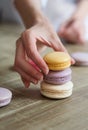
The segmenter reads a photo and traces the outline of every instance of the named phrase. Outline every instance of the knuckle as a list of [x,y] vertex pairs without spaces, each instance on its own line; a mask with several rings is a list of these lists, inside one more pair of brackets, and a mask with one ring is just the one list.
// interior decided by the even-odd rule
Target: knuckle
[[22,32],[21,35],[22,37],[28,33],[28,30],[26,30]]
[[33,33],[34,32],[30,29],[26,29],[23,33],[22,31],[21,37],[25,38],[23,37],[28,36],[30,37]]

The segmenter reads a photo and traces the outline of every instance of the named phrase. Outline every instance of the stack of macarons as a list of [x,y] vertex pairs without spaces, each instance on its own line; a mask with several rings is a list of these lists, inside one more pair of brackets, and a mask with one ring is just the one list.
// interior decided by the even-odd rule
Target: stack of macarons
[[43,81],[41,82],[40,91],[42,95],[48,97],[48,98],[59,99],[68,97],[72,95],[73,85],[73,84],[71,80],[72,76],[71,74],[72,72],[70,67],[71,65],[71,61],[70,57],[67,53],[63,52],[51,52],[49,53],[44,56],[44,60],[48,66],[49,69],[49,73],[45,76]]

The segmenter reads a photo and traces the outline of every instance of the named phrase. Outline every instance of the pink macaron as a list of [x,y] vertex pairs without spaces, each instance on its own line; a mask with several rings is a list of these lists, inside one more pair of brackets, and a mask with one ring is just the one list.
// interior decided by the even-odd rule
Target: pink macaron
[[72,76],[71,75],[72,72],[70,68],[67,68],[67,69],[60,71],[52,71],[50,70],[48,74],[44,77],[44,81],[47,83],[54,84],[63,84],[71,80]]

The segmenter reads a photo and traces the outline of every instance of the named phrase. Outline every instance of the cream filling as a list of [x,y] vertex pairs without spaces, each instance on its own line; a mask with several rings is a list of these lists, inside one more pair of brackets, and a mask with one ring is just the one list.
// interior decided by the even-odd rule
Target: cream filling
[[72,89],[66,90],[52,90],[46,89],[48,90],[44,89],[41,88],[41,92],[45,92],[45,93],[49,94],[49,93],[53,95],[54,94],[61,94],[68,93],[72,91]]

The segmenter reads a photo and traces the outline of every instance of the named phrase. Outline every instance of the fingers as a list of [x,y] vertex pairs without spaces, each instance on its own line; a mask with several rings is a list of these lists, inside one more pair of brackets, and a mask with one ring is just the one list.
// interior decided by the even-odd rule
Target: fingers
[[71,22],[69,21],[67,22],[66,22],[63,24],[62,25],[58,34],[59,34],[60,37],[63,38],[68,41],[73,41],[75,38],[73,32],[73,24],[71,20]]
[[74,21],[74,19],[72,23],[72,21],[69,23],[67,23],[63,25],[62,26],[58,34],[59,34],[60,37],[63,38],[68,41],[80,44],[84,45],[83,44],[85,43],[84,34],[84,27],[82,23],[78,21]]
[[[62,43],[61,42],[55,31],[52,28],[52,27],[46,24],[47,25],[42,26],[38,24],[38,27],[37,25],[23,32],[20,39],[17,40],[16,53],[14,67],[16,71],[20,74],[22,80],[26,87],[28,87],[29,86],[31,82],[35,84],[39,83],[37,82],[43,79],[43,74],[48,74],[49,70],[48,66],[47,65],[39,53],[39,50],[45,46],[51,47],[52,48],[56,51],[63,51],[67,53],[68,53],[66,49]],[[38,41],[43,44],[37,44]],[[74,60],[72,59],[71,59],[73,64]]]
[[27,53],[27,56],[31,58],[33,61],[45,75],[46,73],[47,75],[48,71],[49,71],[47,66],[43,59],[40,55],[37,49],[36,43],[37,41],[37,39],[34,33],[32,31],[31,33],[29,29],[29,32],[24,32],[22,35],[22,42],[24,46]]
[[51,41],[51,45],[54,50],[57,51],[62,51],[67,52],[66,48],[64,46],[60,40],[58,39],[60,38],[56,39],[54,41],[54,39]]
[[44,38],[40,38],[43,40],[41,41],[45,43],[44,44],[52,48],[56,51],[63,51],[67,52],[66,48],[64,46],[57,35],[56,34],[56,33],[46,41]]
[[35,84],[38,83],[39,80],[43,79],[43,74],[39,71],[26,61],[25,55],[25,51],[22,44],[21,40],[20,38],[17,42],[16,54],[15,59],[14,67],[16,71],[20,74],[23,82],[27,87],[29,83],[30,85],[30,81],[31,82]]
[[63,51],[67,52],[66,48],[63,45],[58,37],[56,33],[49,24],[47,27],[47,23],[44,29],[44,26],[39,25],[27,30],[23,33],[22,34],[21,39],[22,37],[22,43],[26,51],[28,58],[29,56],[32,60],[38,67],[41,71],[42,72],[46,75],[47,74],[49,70],[46,64],[43,59],[40,55],[38,51],[37,44],[36,46],[37,42],[38,41],[39,41],[43,43],[43,45],[45,45],[52,48],[56,51]]

